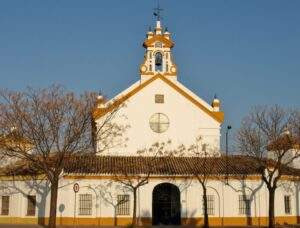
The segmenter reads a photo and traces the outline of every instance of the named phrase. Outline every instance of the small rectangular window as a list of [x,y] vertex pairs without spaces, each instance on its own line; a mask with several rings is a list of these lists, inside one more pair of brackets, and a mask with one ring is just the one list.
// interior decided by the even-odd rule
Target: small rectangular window
[[1,212],[1,215],[9,215],[9,198],[10,200],[9,196],[2,196]]
[[285,213],[286,214],[291,214],[291,196],[289,195],[285,195],[284,198]]
[[36,208],[36,196],[34,195],[28,195],[27,198],[27,216],[35,216]]
[[160,42],[156,42],[155,45],[156,48],[162,48],[162,43]]
[[[214,201],[214,195],[207,195],[207,209],[208,215],[213,215],[215,214]],[[203,213],[204,215],[204,200],[202,196],[202,201]]]
[[249,195],[239,195],[239,214],[242,215],[250,215],[251,209],[250,199]]
[[202,150],[203,152],[207,152],[207,144],[203,143],[205,144],[202,144]]
[[92,213],[92,194],[80,194],[79,197],[79,215],[91,215]]
[[130,215],[130,206],[129,195],[118,195],[117,198],[117,215]]
[[155,103],[164,103],[164,95],[162,94],[156,94],[155,97]]

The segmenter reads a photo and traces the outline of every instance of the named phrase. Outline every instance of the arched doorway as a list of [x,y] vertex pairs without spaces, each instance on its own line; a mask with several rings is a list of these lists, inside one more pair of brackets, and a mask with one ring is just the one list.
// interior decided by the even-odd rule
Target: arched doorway
[[155,225],[180,225],[181,223],[181,213],[180,196],[180,192],[177,186],[174,185],[169,183],[163,183],[156,186],[153,191],[152,206],[152,224]]

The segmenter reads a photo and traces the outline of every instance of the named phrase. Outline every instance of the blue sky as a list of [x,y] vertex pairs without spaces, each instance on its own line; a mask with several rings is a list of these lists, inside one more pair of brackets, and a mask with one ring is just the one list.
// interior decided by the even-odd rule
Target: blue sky
[[[193,0],[183,1],[161,0],[164,18],[163,23],[173,35],[175,43],[174,58],[179,68],[179,80],[201,97],[210,102],[215,92],[221,100],[226,117],[224,125],[231,124],[235,130],[240,126],[241,119],[256,105],[277,104],[290,108],[300,106],[299,86],[300,82],[300,13],[300,1],[296,0],[264,0],[241,1],[237,0],[209,0],[205,1]],[[154,24],[152,10],[158,2],[154,0],[116,0],[104,1],[50,0],[46,1],[34,0],[1,0],[0,8],[0,87],[10,89],[21,90],[27,86],[44,87],[54,83],[63,85],[79,93],[85,91],[101,91],[110,97],[123,90],[139,79],[138,68],[143,58],[144,51],[142,45],[148,27]]]

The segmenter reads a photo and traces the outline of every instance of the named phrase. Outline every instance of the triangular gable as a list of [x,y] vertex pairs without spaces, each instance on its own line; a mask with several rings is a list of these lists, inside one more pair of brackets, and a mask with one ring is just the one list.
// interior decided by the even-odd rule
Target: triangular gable
[[126,94],[118,99],[115,100],[112,104],[107,107],[103,108],[98,108],[94,110],[93,115],[93,116],[95,120],[101,117],[107,113],[112,111],[117,107],[118,107],[131,97],[140,91],[151,83],[157,79],[161,79],[163,81],[195,105],[207,114],[213,118],[221,124],[224,120],[224,113],[222,112],[215,112],[210,110],[185,91],[174,83],[161,74],[157,74],[151,78],[138,86],[134,88]]

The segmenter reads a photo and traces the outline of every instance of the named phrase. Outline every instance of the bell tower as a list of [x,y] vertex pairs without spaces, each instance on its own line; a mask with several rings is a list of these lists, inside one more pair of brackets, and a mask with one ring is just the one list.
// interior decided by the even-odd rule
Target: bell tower
[[172,53],[171,51],[174,46],[174,42],[171,40],[171,36],[170,32],[168,32],[167,28],[162,27],[160,18],[159,13],[154,13],[155,16],[157,16],[156,25],[154,29],[149,28],[149,30],[146,35],[146,38],[142,46],[146,49],[145,51],[144,60],[140,67],[141,81],[146,80],[159,73],[169,78],[170,79],[177,80],[177,67],[173,60]]

